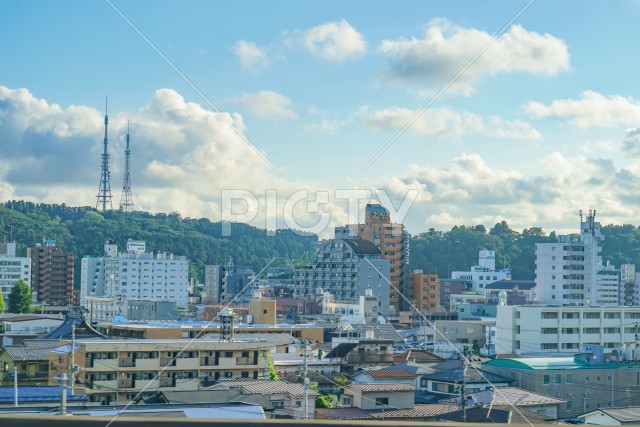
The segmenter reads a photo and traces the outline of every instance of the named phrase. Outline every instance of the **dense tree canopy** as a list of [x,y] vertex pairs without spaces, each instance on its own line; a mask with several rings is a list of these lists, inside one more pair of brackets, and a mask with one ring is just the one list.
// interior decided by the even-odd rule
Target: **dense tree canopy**
[[[272,265],[293,266],[314,260],[318,245],[316,236],[298,234],[289,230],[279,230],[273,238],[260,229],[243,224],[231,224],[231,237],[222,236],[222,225],[207,219],[182,218],[179,213],[155,214],[144,212],[123,213],[115,210],[101,213],[90,207],[69,207],[65,205],[36,204],[23,201],[14,201],[0,204],[0,241],[12,239],[17,241],[19,255],[26,256],[26,248],[46,238],[57,240],[59,247],[76,255],[76,280],[78,284],[80,260],[83,256],[102,256],[104,240],[114,239],[122,251],[128,238],[146,241],[148,250],[172,253],[186,256],[191,262],[191,276],[203,281],[204,265],[231,262],[241,265],[250,265],[259,270],[275,256],[276,260]],[[432,228],[425,232],[413,236],[411,243],[411,268],[449,278],[451,271],[467,270],[478,263],[478,251],[485,249],[496,251],[496,268],[511,268],[514,279],[531,280],[535,278],[535,243],[557,241],[554,230],[547,235],[540,227],[532,226],[519,232],[511,229],[506,221],[501,221],[488,230],[482,225],[453,227],[450,231],[438,231]],[[640,267],[640,227],[626,224],[604,226],[603,260],[618,266],[623,263],[634,263]]]
[[13,287],[9,295],[9,312],[14,313],[32,313],[32,303],[33,299],[31,289],[23,279],[19,279]]

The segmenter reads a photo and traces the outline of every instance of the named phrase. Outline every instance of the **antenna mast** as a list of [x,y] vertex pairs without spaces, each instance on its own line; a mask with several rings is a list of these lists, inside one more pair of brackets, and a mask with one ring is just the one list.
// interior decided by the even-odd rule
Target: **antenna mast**
[[131,190],[130,169],[130,141],[129,124],[128,122],[126,139],[125,162],[125,167],[123,187],[122,193],[121,197],[119,210],[123,212],[130,212],[134,210],[134,207]]
[[97,197],[96,209],[100,209],[102,212],[106,212],[107,208],[112,209],[112,198],[110,186],[109,156],[108,151],[108,97],[105,106],[105,113],[104,124],[105,128],[104,139],[104,150],[101,156],[102,163],[101,170],[101,176],[99,190]]

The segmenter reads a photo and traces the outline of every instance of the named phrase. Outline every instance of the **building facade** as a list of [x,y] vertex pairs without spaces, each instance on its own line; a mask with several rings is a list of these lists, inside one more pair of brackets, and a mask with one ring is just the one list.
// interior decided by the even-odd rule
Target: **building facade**
[[489,250],[483,250],[479,252],[479,262],[477,266],[471,267],[470,271],[453,271],[451,274],[451,279],[464,281],[470,284],[468,291],[483,292],[487,285],[500,280],[511,280],[511,270],[505,269],[496,271],[495,266],[495,251]]
[[636,337],[640,330],[640,307],[564,307],[535,305],[537,306],[498,306],[497,323],[496,350],[498,354],[532,355],[536,354],[575,353],[582,351],[583,346],[603,346],[604,360],[634,360],[640,357]]
[[175,302],[178,307],[186,307],[188,302],[188,270],[189,262],[185,258],[163,253],[156,254],[147,252],[145,242],[129,240],[127,244],[127,252],[119,254],[117,246],[113,241],[107,241],[104,247],[106,256],[100,257],[83,257],[81,267],[81,304],[87,308],[91,297],[101,297],[111,299],[122,316],[127,314],[126,302],[142,300]]
[[8,304],[8,297],[13,287],[18,280],[22,279],[27,285],[31,286],[31,259],[28,257],[16,257],[16,242],[9,242],[7,243],[0,243],[0,291],[6,304]]
[[440,306],[440,299],[438,281],[438,276],[435,274],[424,274],[422,270],[414,270],[411,275],[411,300],[420,312],[436,312],[445,310]]
[[383,259],[389,260],[390,266],[390,281],[394,285],[390,287],[389,313],[396,318],[401,310],[410,310],[409,303],[399,295],[410,296],[410,242],[411,236],[405,229],[403,224],[392,223],[389,211],[381,205],[368,203],[365,209],[365,224],[350,225],[343,227],[337,227],[335,231],[335,237],[344,239],[356,237],[372,242],[379,248]]
[[558,236],[557,242],[536,244],[536,286],[539,303],[566,306],[615,306],[620,305],[620,289],[619,272],[609,265],[603,265],[601,254],[604,237],[600,231],[601,227],[600,223],[595,221],[595,211],[590,211],[584,222],[581,218],[580,229],[580,234],[576,237],[564,235]]
[[205,265],[205,287],[206,301],[212,303],[217,303],[226,304],[238,296],[242,301],[247,302],[259,284],[256,278],[256,274],[253,267],[240,265]]
[[43,243],[27,249],[27,255],[31,260],[31,285],[32,291],[37,293],[37,302],[49,305],[56,305],[60,306],[73,305],[77,302],[74,297],[74,255],[70,253],[64,252],[61,248],[57,247],[55,240],[45,240]]
[[316,294],[318,288],[333,295],[336,300],[357,302],[360,296],[366,295],[367,289],[371,289],[374,296],[378,297],[378,312],[384,316],[388,316],[390,312],[389,282],[390,276],[390,260],[382,258],[380,250],[372,242],[357,238],[350,239],[333,239],[324,244],[319,253],[315,266],[296,270],[295,290],[297,295],[304,298]]
[[[132,340],[78,340],[75,361],[81,368],[77,376],[91,402],[107,404],[128,402],[139,394],[144,397],[162,391],[198,390],[220,379],[256,379],[264,377],[265,355],[273,347],[272,343],[262,340],[224,342],[213,340],[200,339],[191,341],[182,339],[174,340]],[[49,354],[49,381],[51,385],[58,384],[54,377],[67,370],[70,345]]]

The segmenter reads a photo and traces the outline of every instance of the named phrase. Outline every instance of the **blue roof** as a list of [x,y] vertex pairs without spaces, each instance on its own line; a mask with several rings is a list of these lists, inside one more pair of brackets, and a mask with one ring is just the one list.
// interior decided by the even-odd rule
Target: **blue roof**
[[[59,402],[61,397],[60,386],[18,386],[18,401],[21,402]],[[0,387],[0,403],[13,402],[14,400],[14,390],[13,385],[9,387]],[[71,393],[67,393],[67,401],[87,401],[87,395],[72,395]]]

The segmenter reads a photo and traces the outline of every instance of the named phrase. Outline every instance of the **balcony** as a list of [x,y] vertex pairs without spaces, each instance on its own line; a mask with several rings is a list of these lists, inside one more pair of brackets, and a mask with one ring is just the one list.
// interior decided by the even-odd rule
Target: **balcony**
[[236,365],[255,365],[253,358],[247,357],[237,357],[236,360]]
[[168,377],[161,377],[159,380],[159,386],[162,387],[174,387],[176,386],[176,382],[174,378]]
[[176,366],[176,359],[172,357],[164,357],[160,358],[160,365],[161,367],[170,366]]
[[118,388],[133,388],[135,384],[134,380],[131,378],[126,378],[122,379],[119,379],[118,382]]
[[122,358],[124,359],[119,359],[118,366],[121,367],[135,367],[135,359],[131,358]]

